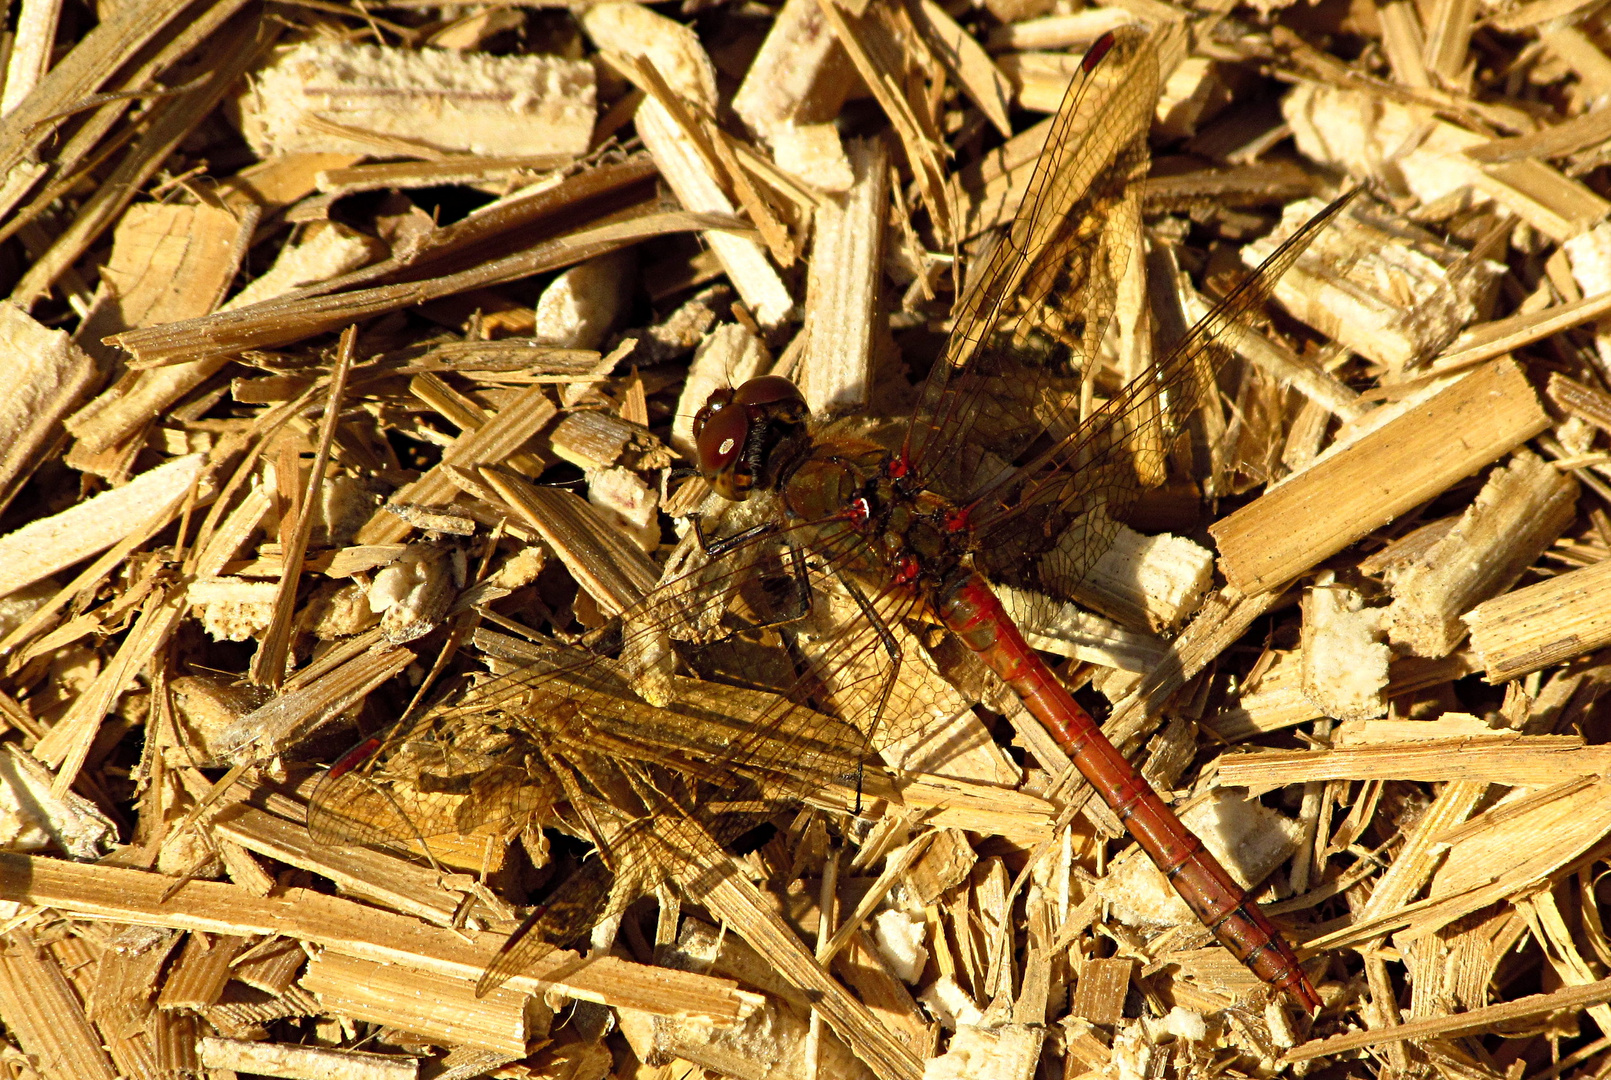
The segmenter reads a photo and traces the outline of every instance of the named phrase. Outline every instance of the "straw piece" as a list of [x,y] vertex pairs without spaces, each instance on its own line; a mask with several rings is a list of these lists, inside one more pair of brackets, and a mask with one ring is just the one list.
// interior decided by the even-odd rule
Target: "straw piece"
[[556,456],[588,471],[606,468],[622,463],[634,468],[650,469],[670,465],[670,457],[655,437],[642,424],[635,424],[618,416],[594,410],[579,410],[568,413],[548,435],[547,441]]
[[[812,997],[813,1003],[839,1036],[849,1043],[859,1057],[882,1075],[901,1080],[916,1080],[924,1074],[922,1064],[907,1046],[876,1020],[866,1007],[827,974],[789,926],[782,921],[760,892],[746,878],[727,869],[728,857],[717,849],[701,856],[700,863],[717,868],[683,884],[691,896],[732,927],[749,944],[768,957],[790,983]],[[674,841],[679,845],[713,845],[711,841],[691,827],[678,828]]]
[[[235,21],[231,31],[207,49],[202,78],[195,80],[192,89],[153,105],[146,132],[79,209],[71,224],[55,238],[48,251],[30,265],[12,292],[13,300],[26,307],[42,297],[128,205],[186,135],[201,122],[270,43],[277,31],[244,16]],[[5,132],[0,130],[0,146],[4,146]]]
[[317,190],[339,195],[394,188],[405,190],[455,184],[484,187],[527,181],[565,165],[571,159],[565,154],[544,152],[535,154],[462,157],[452,157],[439,161],[407,161],[336,165],[316,172]]
[[151,989],[159,983],[162,968],[179,936],[161,929],[128,927],[111,936],[96,966],[94,987],[89,997],[88,1014],[102,1035],[120,1074],[155,1080],[159,1075],[157,1033],[164,1025],[164,1015],[156,1010]]
[[1083,52],[1102,34],[1137,21],[1137,17],[1123,7],[1095,7],[1069,15],[1054,15],[1011,22],[993,29],[988,40],[988,47],[994,50],[1059,50],[1075,53]]
[[[10,176],[14,167],[41,145],[51,140],[58,128],[71,117],[73,106],[90,96],[131,57],[140,51],[190,4],[185,0],[166,0],[119,10],[93,27],[50,71],[0,124],[0,173]],[[214,6],[227,15],[242,4],[225,2]],[[9,210],[13,200],[0,201]]]
[[[841,194],[849,191],[854,181],[853,170],[837,128],[830,124],[812,124],[780,129],[771,138],[776,168],[789,176],[802,181],[817,192]],[[819,196],[817,205],[828,205]]]
[[998,61],[1000,70],[1010,84],[1015,102],[1020,108],[1039,113],[1055,113],[1071,80],[1079,69],[1079,53],[1025,51],[1002,54]]
[[1280,599],[1277,593],[1261,593],[1245,596],[1231,586],[1226,586],[1211,596],[1179,635],[1170,643],[1169,654],[1143,681],[1119,701],[1103,728],[1105,734],[1118,745],[1125,745],[1150,728],[1149,717],[1155,716],[1160,703],[1214,660]]
[[1578,77],[1579,84],[1586,94],[1611,94],[1611,60],[1595,42],[1578,27],[1568,25],[1548,28],[1540,31],[1539,39],[1546,52],[1565,65]]
[[237,958],[234,968],[234,978],[244,984],[274,995],[283,994],[294,984],[308,957],[298,943],[288,938],[268,938],[254,946]]
[[59,797],[64,796],[78,778],[100,729],[101,723],[123,693],[132,687],[137,676],[178,627],[185,610],[180,598],[157,586],[147,597],[133,628],[120,645],[111,661],[75,701],[69,710],[34,747],[34,755],[58,769],[51,791]]
[[1066,583],[1070,598],[1103,613],[1130,628],[1158,633],[1174,631],[1200,607],[1213,582],[1213,557],[1210,551],[1189,539],[1168,534],[1145,536],[1121,524],[1110,546],[1079,582]]
[[218,752],[228,757],[246,754],[253,756],[278,754],[289,741],[302,737],[342,714],[415,660],[415,653],[399,646],[378,641],[340,666],[304,680],[300,685],[290,685],[272,700],[235,721],[220,737]]
[[1599,144],[1611,137],[1611,111],[1600,107],[1527,134],[1507,138],[1499,137],[1467,149],[1466,156],[1479,163],[1496,163],[1533,158],[1545,159],[1563,157]]
[[1611,1001],[1611,978],[1578,987],[1568,987],[1546,994],[1538,994],[1462,1013],[1418,1019],[1388,1028],[1350,1033],[1314,1041],[1287,1051],[1282,1060],[1292,1062],[1307,1060],[1389,1042],[1457,1036],[1527,1019]]
[[914,100],[916,86],[936,73],[923,70],[923,58],[911,47],[918,35],[905,8],[880,5],[842,5],[835,0],[818,0],[821,12],[864,83],[882,107],[900,141],[917,190],[941,236],[949,236],[954,228],[938,143],[921,103]]
[[1454,371],[1510,352],[1575,327],[1604,317],[1611,309],[1611,290],[1536,311],[1524,311],[1512,316],[1471,327],[1435,359],[1434,369]]
[[1221,759],[1216,774],[1219,782],[1261,793],[1295,781],[1395,779],[1435,782],[1473,780],[1519,786],[1555,783],[1566,777],[1602,775],[1611,763],[1611,752],[1603,747],[1586,747],[1576,736],[1529,736],[1494,734],[1437,739],[1426,738],[1409,743],[1317,751],[1263,751]]
[[[396,270],[392,260],[367,267],[351,275],[232,311],[116,335],[112,342],[134,354],[134,366],[183,362],[200,355],[281,345],[398,309],[558,269],[648,237],[689,230],[737,228],[732,217],[671,212],[657,213],[651,204],[640,204],[636,213],[622,214],[622,219],[530,245],[522,251],[442,277],[323,295],[339,283],[351,283],[351,278]],[[634,167],[626,175],[642,174]]]
[[910,10],[919,30],[963,91],[979,108],[1004,137],[1011,137],[1013,131],[1007,114],[1010,91],[1007,79],[991,60],[988,53],[933,0],[924,0],[921,6]]
[[211,823],[216,834],[260,855],[319,874],[335,883],[342,891],[441,926],[452,926],[459,905],[456,896],[440,888],[440,875],[388,852],[359,848],[332,848],[312,841],[305,826],[250,807],[238,806],[224,811]]
[[[766,990],[766,1005],[747,1018],[743,1025],[713,1032],[694,1023],[658,1021],[629,1013],[621,1013],[622,1031],[641,1061],[676,1057],[729,1076],[765,1075],[806,1077],[810,1075],[808,1002],[782,979],[770,962],[741,939],[692,916],[684,919],[676,941],[658,949],[664,964],[675,969],[709,971]],[[871,1080],[872,1075],[837,1038],[821,1039],[817,1075]]]
[[1611,435],[1611,395],[1557,373],[1552,373],[1545,392],[1556,405],[1581,417]]
[[602,520],[596,510],[572,492],[560,488],[536,487],[517,477],[491,469],[481,469],[482,478],[537,531],[589,592],[608,610],[616,613],[631,605],[655,585],[658,573],[643,553]]
[[1151,634],[1126,629],[1073,603],[1049,605],[1043,596],[999,585],[996,591],[1005,608],[1033,647],[1039,650],[1127,672],[1142,673],[1152,670],[1168,652],[1165,643]]
[[375,239],[336,222],[318,222],[304,230],[298,241],[283,248],[272,267],[230,298],[222,310],[233,310],[283,295],[315,282],[326,281],[353,271],[384,256],[385,250]]
[[[558,413],[542,385],[535,385],[525,390],[518,398],[480,426],[466,429],[443,453],[441,461],[417,480],[398,489],[389,502],[437,506],[450,502],[457,490],[445,471],[450,467],[467,467],[504,462],[518,454],[528,440]],[[394,544],[408,534],[410,527],[402,518],[380,509],[357,533],[356,542],[365,545]]]

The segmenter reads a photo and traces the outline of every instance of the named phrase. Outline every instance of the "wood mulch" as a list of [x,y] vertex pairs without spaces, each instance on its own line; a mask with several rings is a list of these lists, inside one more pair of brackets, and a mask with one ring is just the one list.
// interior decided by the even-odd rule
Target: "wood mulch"
[[[0,55],[0,833],[0,1075],[11,1077],[881,1077],[1442,1076],[1454,1080],[1587,1080],[1611,1072],[1611,948],[1600,903],[1611,847],[1611,20],[1588,0],[1068,4],[1067,0],[805,0],[556,6],[435,0],[19,0]],[[771,370],[793,376],[817,411],[902,416],[943,344],[958,283],[1012,221],[1079,57],[1103,32],[1142,25],[1163,69],[1140,196],[1145,242],[1118,291],[1114,328],[1081,390],[1091,411],[1329,198],[1358,183],[1366,190],[1283,279],[1147,494],[1055,625],[1030,626],[1033,642],[1296,945],[1325,1005],[1303,1017],[1219,948],[1010,695],[925,626],[907,626],[905,678],[930,680],[925,731],[779,813],[709,881],[669,880],[615,906],[596,933],[478,996],[477,978],[533,902],[599,857],[577,774],[425,842],[343,846],[308,832],[309,793],[344,749],[550,641],[593,645],[687,553],[690,514],[723,531],[708,482],[690,474],[692,417],[713,390]],[[771,700],[709,673],[678,691],[738,725]],[[474,795],[405,777],[448,821]]]

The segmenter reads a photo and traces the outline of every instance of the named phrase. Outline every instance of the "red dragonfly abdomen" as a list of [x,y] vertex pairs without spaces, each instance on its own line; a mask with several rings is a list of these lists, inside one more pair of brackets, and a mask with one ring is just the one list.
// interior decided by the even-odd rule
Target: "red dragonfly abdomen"
[[1110,806],[1198,918],[1211,930],[1217,940],[1262,980],[1289,995],[1311,1014],[1322,1005],[1290,946],[1195,835],[1190,832],[1133,765],[1103,735],[1094,719],[1078,704],[1039,657],[1027,645],[985,580],[971,572],[960,585],[948,590],[938,605],[937,615],[1006,682],[1069,755],[1078,769]]

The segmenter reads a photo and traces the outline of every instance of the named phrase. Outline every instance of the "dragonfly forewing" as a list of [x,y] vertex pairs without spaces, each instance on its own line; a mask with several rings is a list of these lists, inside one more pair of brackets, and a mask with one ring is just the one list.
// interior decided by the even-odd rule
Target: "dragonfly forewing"
[[[1159,85],[1158,59],[1152,39],[1138,26],[1115,30],[1108,48],[1086,58],[1054,120],[1023,203],[1006,234],[970,275],[956,305],[948,347],[926,379],[903,450],[917,475],[961,501],[967,490],[946,488],[960,463],[965,476],[981,451],[1012,461],[1045,429],[1072,431],[1077,419],[1077,394],[1068,391],[1088,370],[1113,314],[1117,283],[1134,257],[1139,231],[1139,195],[1135,185],[1148,171],[1147,135]],[[997,398],[1004,388],[1034,404],[1029,408]]]

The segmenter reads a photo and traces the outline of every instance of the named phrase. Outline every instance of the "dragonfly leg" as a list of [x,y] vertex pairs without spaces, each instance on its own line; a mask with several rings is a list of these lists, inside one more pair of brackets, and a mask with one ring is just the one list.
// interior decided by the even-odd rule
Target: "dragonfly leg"
[[688,515],[696,541],[701,553],[711,558],[718,558],[749,540],[776,531],[776,525],[771,522],[764,522],[728,537],[712,538],[705,533],[701,525],[702,514],[696,512]]
[[790,545],[788,549],[790,568],[798,593],[797,609],[791,613],[783,614],[773,620],[750,625],[747,630],[762,630],[790,624],[804,619],[811,614],[813,604],[806,555],[802,548]]
[[[806,618],[812,610],[811,594],[808,570],[804,550],[794,545],[788,545],[790,568],[796,583],[799,598],[797,608],[794,612],[769,621],[757,623],[746,628],[750,630],[762,630],[792,623]],[[747,541],[778,531],[774,523],[764,522],[728,537],[711,538],[702,530],[700,513],[691,513],[689,518],[700,552],[710,558],[719,558]]]
[[[882,647],[890,658],[890,666],[874,701],[873,715],[864,735],[864,748],[871,746],[873,736],[881,727],[885,709],[898,682],[902,658],[900,646],[893,632],[861,590],[844,574],[835,574],[876,634]],[[861,813],[861,773],[867,754],[865,749],[858,762],[857,801],[854,813]]]
[[891,659],[891,665],[875,700],[873,721],[869,729],[868,739],[877,729],[897,681],[902,660],[900,647],[892,631],[858,587],[844,575],[837,575],[840,581],[876,633],[882,646]]

